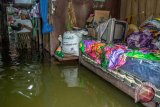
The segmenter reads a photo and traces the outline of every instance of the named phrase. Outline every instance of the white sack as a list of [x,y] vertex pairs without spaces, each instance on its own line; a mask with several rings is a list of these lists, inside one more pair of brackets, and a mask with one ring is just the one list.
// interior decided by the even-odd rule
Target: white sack
[[69,32],[69,31],[64,33],[62,43],[62,52],[65,52],[63,53],[74,55],[79,56],[79,43],[82,39],[82,35],[86,35],[87,33],[88,32],[81,30],[83,31],[73,31]]

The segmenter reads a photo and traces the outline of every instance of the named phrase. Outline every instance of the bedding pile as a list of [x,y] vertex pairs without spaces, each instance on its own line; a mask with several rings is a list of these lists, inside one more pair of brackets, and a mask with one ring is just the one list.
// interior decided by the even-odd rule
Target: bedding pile
[[114,45],[102,43],[98,42],[94,40],[84,40],[80,42],[80,48],[83,53],[87,54],[92,58],[99,64],[104,68],[107,69],[113,69],[111,70],[117,69],[124,65],[125,65],[127,57],[128,58],[134,58],[142,60],[145,60],[158,61],[159,63],[160,59],[160,52],[157,50],[141,49],[137,50],[129,49],[127,46],[123,45]]

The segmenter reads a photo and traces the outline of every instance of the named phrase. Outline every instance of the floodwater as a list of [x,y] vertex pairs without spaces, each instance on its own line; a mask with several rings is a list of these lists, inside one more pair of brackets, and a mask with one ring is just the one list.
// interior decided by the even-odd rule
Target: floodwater
[[128,96],[113,86],[79,64],[74,62],[70,62],[60,63],[55,60],[50,60],[48,55],[32,51],[19,53],[12,47],[15,45],[11,44],[9,49],[3,48],[0,51],[0,107],[142,107],[142,104],[135,104],[133,99]]

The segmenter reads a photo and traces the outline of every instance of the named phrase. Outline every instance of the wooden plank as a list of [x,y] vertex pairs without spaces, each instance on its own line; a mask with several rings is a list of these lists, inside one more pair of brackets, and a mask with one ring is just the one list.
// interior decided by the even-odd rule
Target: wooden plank
[[64,57],[65,58],[58,57],[60,56],[54,55],[54,57],[59,61],[65,61],[74,60],[78,60],[79,57],[77,56],[65,54]]

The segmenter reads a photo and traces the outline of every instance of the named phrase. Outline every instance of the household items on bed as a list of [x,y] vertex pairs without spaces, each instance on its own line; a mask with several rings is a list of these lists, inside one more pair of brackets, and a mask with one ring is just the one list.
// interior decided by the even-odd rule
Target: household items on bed
[[106,69],[108,68],[111,69],[116,69],[120,67],[125,64],[126,60],[126,57],[131,57],[141,59],[147,60],[151,60],[160,61],[159,52],[160,51],[150,51],[145,49],[137,50],[132,50],[127,48],[127,46],[123,45],[112,45],[110,44],[106,45],[105,43],[101,43],[93,40],[84,40],[80,42],[80,48],[82,52],[87,54],[91,57],[99,64],[103,65],[102,67]]
[[128,52],[127,51],[127,50],[126,46],[120,45],[114,45],[116,46],[111,45],[107,45],[104,43],[100,43],[92,40],[92,41],[87,40],[83,40],[82,42],[81,40],[80,47],[82,52],[86,53],[92,57],[97,63],[103,65],[104,68],[114,69],[118,68],[118,67],[123,65],[125,62],[125,58],[124,53]]
[[135,32],[130,35],[127,39],[127,43],[130,48],[146,48],[153,49],[157,49],[157,47],[153,42],[154,38],[154,34],[148,31],[149,30],[145,30],[143,31]]
[[81,41],[80,46],[80,47],[82,51],[82,52],[86,52],[88,54],[99,64],[101,63],[100,58],[100,57],[103,52],[104,46],[105,48],[105,43],[100,43],[93,40],[89,41],[91,40],[83,40],[85,41]]
[[160,61],[160,52],[157,50],[153,50],[143,49],[139,49],[141,50],[136,50],[130,51],[126,53],[126,56],[138,59],[147,60],[156,61]]
[[[132,32],[134,33],[129,33],[127,41],[129,47],[134,48],[145,48],[156,49],[160,49],[159,39],[160,37],[160,19],[158,18],[155,18],[148,20],[143,23],[139,28],[140,29]],[[132,29],[131,27],[130,29]]]

